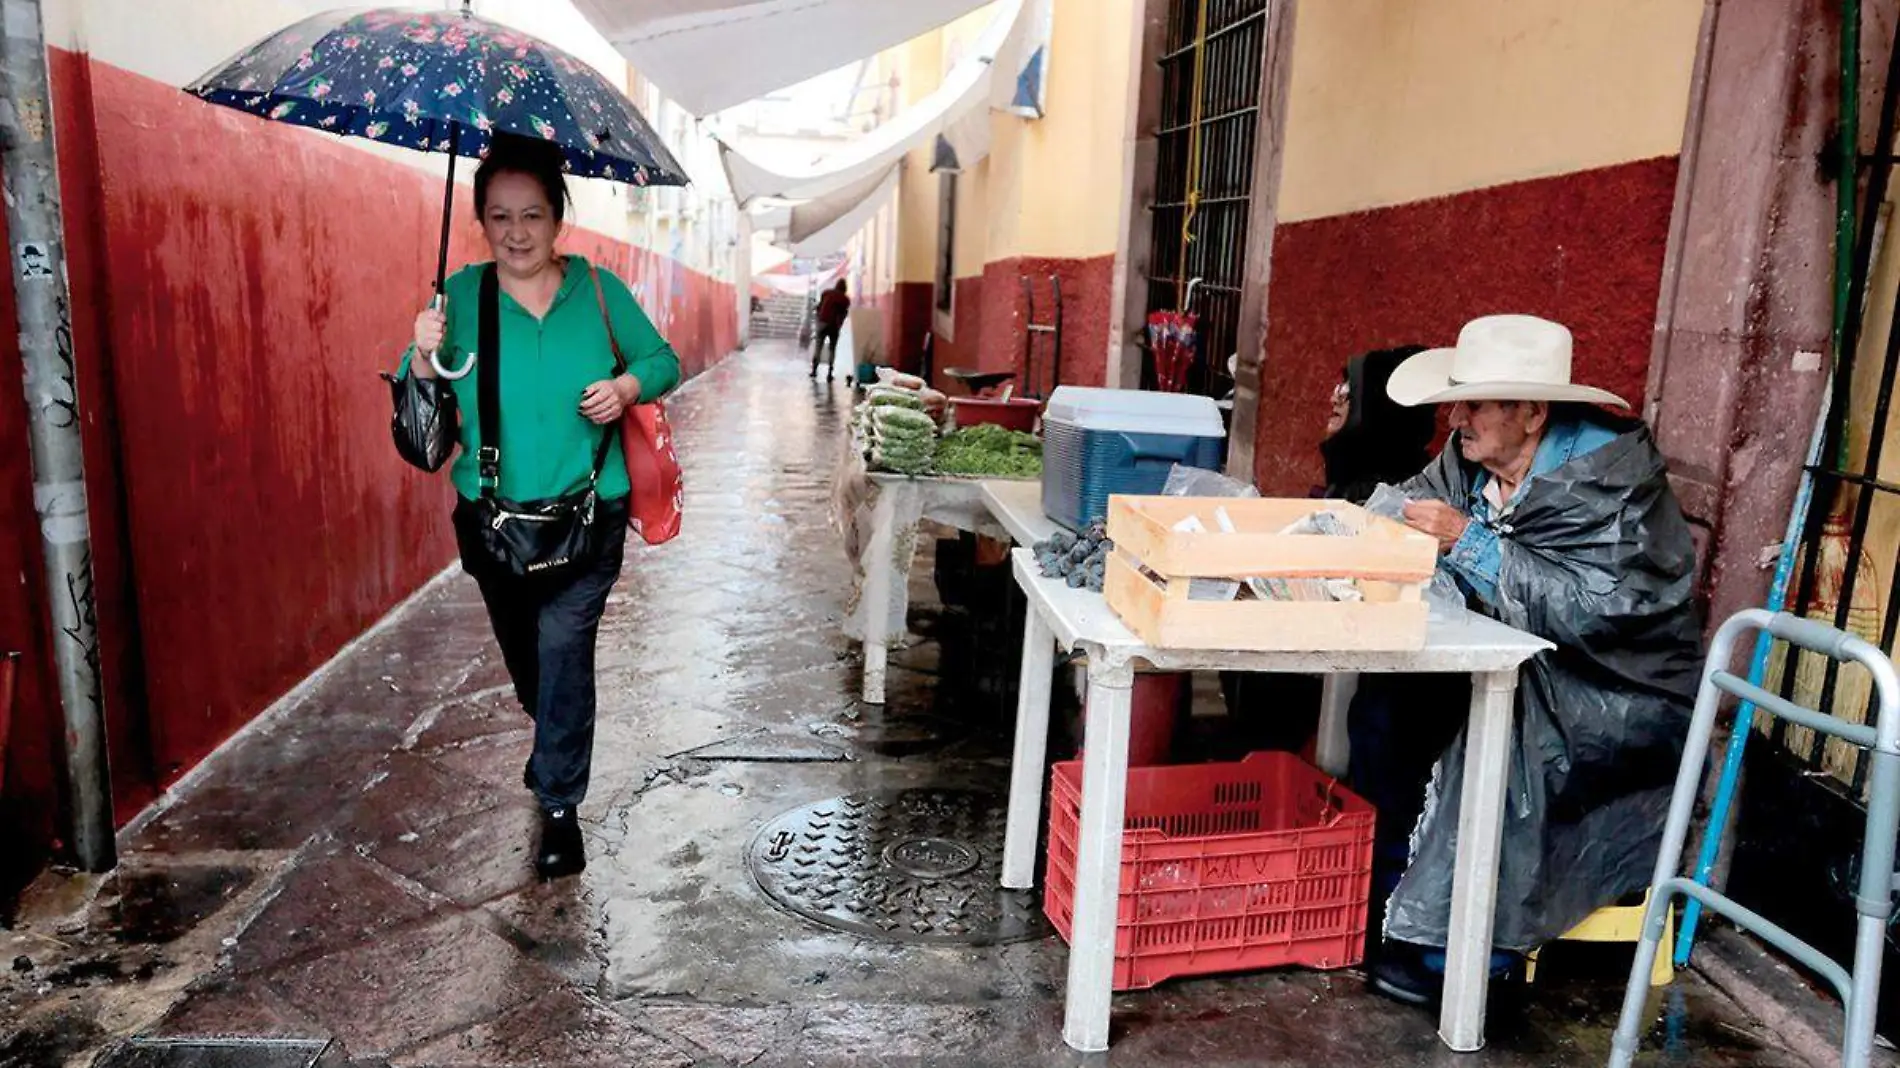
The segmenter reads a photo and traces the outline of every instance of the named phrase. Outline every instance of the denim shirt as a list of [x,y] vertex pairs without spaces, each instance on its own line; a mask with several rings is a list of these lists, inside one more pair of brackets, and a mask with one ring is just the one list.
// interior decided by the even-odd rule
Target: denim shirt
[[1599,449],[1617,439],[1617,432],[1587,420],[1569,419],[1551,424],[1533,458],[1530,473],[1501,513],[1497,515],[1485,492],[1492,476],[1481,468],[1471,486],[1462,510],[1472,519],[1465,532],[1444,557],[1445,563],[1461,583],[1487,605],[1495,605],[1501,560],[1499,524],[1509,515],[1531,479],[1555,471],[1575,458]]

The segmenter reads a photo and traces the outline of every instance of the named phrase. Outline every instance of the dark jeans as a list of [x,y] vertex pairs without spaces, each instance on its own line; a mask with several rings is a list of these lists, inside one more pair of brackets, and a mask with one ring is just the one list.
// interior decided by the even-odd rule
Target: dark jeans
[[[552,580],[488,574],[464,550],[464,567],[478,581],[496,637],[520,703],[535,723],[534,745],[529,764],[529,780],[544,809],[577,807],[587,795],[596,715],[595,659],[598,629],[608,596],[620,573],[627,531],[628,503],[624,500],[601,502],[597,522],[603,543],[596,561],[581,573]],[[474,518],[472,506],[463,501],[454,515],[459,533]]]
[[1424,808],[1425,795],[1435,763],[1459,736],[1469,714],[1470,678],[1457,675],[1392,675],[1362,674],[1349,714],[1350,764],[1348,775],[1350,788],[1377,808],[1369,933],[1376,936],[1382,925],[1385,905],[1409,864],[1411,835]]
[[812,377],[816,375],[821,354],[825,354],[825,366],[829,377],[834,367],[842,328],[842,324],[836,326],[820,326],[813,344],[812,355]]

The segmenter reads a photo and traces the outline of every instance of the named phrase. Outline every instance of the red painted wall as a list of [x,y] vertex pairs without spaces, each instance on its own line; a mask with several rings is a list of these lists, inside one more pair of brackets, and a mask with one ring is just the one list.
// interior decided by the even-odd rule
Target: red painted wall
[[993,353],[985,353],[982,348],[983,324],[985,313],[983,298],[985,294],[984,278],[977,276],[955,279],[953,304],[954,330],[949,336],[938,335],[935,344],[936,386],[955,395],[962,393],[964,388],[942,375],[949,368],[993,369],[1015,366],[1013,357],[999,358]]
[[[950,367],[1022,371],[1030,309],[1022,284],[1025,277],[1032,281],[1035,323],[1052,324],[1055,310],[1051,276],[1061,280],[1063,325],[1060,364],[1061,384],[1101,386],[1105,381],[1114,256],[1085,259],[1019,258],[989,263],[982,277],[957,279],[954,339],[937,338],[936,363],[940,387],[944,381],[940,370]],[[1033,364],[1037,387],[1045,394],[1054,388],[1053,341],[1045,334],[1035,336]],[[928,311],[931,287],[919,286]],[[907,314],[904,329],[913,321]]]
[[685,376],[696,376],[738,348],[738,326],[735,285],[698,273],[661,254],[624,243],[594,232],[575,230],[565,239],[563,246],[611,270],[627,281],[639,302],[679,354]]
[[1404,344],[1450,345],[1465,322],[1482,314],[1533,313],[1566,324],[1576,335],[1576,378],[1615,392],[1641,408],[1678,164],[1672,156],[1343,216],[1280,225],[1275,234],[1255,464],[1256,480],[1264,493],[1300,495],[1324,479],[1318,452],[1331,391],[1346,360],[1361,351]]
[[[1020,258],[989,263],[983,280],[986,305],[982,344],[984,355],[998,366],[1022,367],[1031,316],[1030,297],[1033,293],[1033,319],[1036,324],[1048,325],[1055,321],[1054,279],[1059,279],[1062,292],[1062,331],[1060,361],[1060,383],[1098,387],[1104,383],[1114,264],[1114,255],[1085,259]],[[1033,343],[1034,384],[1046,395],[1056,384],[1053,340],[1047,334],[1038,334]],[[1031,295],[1024,292],[1023,279],[1030,281]]]
[[[889,296],[886,307],[887,323],[887,345],[894,364],[902,370],[915,371],[919,365],[926,337],[932,331],[934,311],[934,285],[930,283],[900,282]],[[936,362],[939,367],[943,366],[940,348]]]
[[[52,56],[74,296],[74,334],[87,447],[104,666],[120,816],[129,815],[451,560],[448,484],[403,467],[388,443],[388,392],[375,373],[391,366],[429,289],[440,216],[440,180],[334,139],[206,105],[162,83],[57,50]],[[0,832],[44,844],[54,830],[59,739],[18,374],[0,375],[0,579],[18,591],[0,597],[0,648],[28,652],[7,762]],[[595,233],[574,232],[566,245],[623,274],[694,374],[737,347],[734,288]],[[475,258],[480,236],[471,218],[456,230],[455,258]],[[16,341],[0,330],[0,360],[17,368]],[[10,295],[0,283],[0,316],[11,317]]]

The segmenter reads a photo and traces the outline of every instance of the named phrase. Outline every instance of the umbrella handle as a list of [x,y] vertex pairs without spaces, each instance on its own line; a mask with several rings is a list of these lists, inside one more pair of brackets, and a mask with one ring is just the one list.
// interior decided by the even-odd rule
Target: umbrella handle
[[1195,289],[1205,282],[1203,278],[1198,277],[1191,280],[1187,285],[1181,310],[1184,315],[1191,311]]
[[[428,360],[438,375],[449,380],[459,380],[468,376],[474,369],[476,362],[476,356],[471,354],[460,369],[452,370],[441,362],[441,350],[429,353]],[[439,309],[444,301],[442,295],[438,292],[431,300],[430,305],[431,309]]]
[[459,380],[468,376],[473,371],[477,358],[471,354],[461,369],[452,370],[444,366],[440,359],[440,353],[430,353],[429,362],[439,376],[449,380]]

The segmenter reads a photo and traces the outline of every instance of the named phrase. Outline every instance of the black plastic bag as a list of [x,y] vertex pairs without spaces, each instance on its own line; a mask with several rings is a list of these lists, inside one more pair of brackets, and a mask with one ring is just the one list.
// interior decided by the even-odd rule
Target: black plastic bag
[[411,374],[399,376],[384,374],[392,395],[392,434],[397,451],[404,461],[424,471],[433,472],[440,470],[452,454],[459,436],[459,414],[455,395],[449,384],[438,379],[424,379]]
[[[1499,531],[1501,559],[1496,601],[1485,613],[1558,646],[1526,663],[1520,675],[1500,862],[1494,946],[1526,951],[1562,935],[1591,912],[1649,884],[1701,669],[1700,622],[1693,597],[1696,563],[1692,536],[1669,484],[1665,463],[1648,429],[1631,425],[1616,440],[1529,481]],[[1436,946],[1446,945],[1464,781],[1465,742],[1462,737],[1442,757],[1412,841],[1412,862],[1388,906],[1386,934],[1396,940]],[[1453,442],[1432,467],[1402,488],[1407,498],[1468,502],[1477,470]]]

